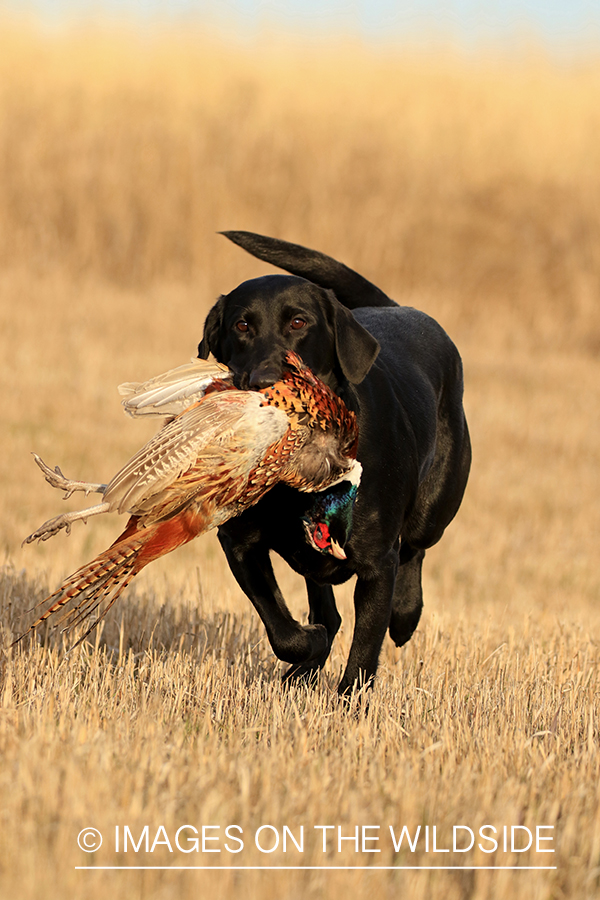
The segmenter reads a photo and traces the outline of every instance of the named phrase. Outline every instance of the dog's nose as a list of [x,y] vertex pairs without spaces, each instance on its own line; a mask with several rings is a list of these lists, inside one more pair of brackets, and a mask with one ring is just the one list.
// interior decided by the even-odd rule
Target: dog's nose
[[249,379],[249,389],[261,390],[271,386],[281,378],[281,372],[275,366],[269,363],[264,363],[251,371]]

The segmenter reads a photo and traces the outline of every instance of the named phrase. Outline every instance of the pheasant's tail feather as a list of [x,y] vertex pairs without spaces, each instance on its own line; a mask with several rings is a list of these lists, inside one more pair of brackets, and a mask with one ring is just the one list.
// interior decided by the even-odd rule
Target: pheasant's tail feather
[[138,555],[144,544],[140,539],[126,539],[115,544],[90,563],[78,570],[63,582],[58,589],[39,605],[50,602],[45,610],[26,631],[14,641],[13,645],[19,642],[57,612],[72,603],[56,624],[66,623],[62,631],[70,633],[91,616],[94,612],[99,611],[89,628],[78,640],[74,646],[83,641],[104,617],[112,605],[125,589],[137,572],[136,562]]

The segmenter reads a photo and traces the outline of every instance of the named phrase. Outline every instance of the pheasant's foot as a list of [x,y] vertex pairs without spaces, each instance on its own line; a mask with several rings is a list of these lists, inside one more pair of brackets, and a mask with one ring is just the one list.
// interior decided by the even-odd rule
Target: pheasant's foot
[[67,515],[60,515],[47,521],[38,529],[27,537],[22,544],[28,544],[38,540],[42,541],[48,539],[65,527],[68,535],[70,532],[72,523],[67,517]]
[[71,529],[72,523],[79,520],[86,522],[88,517],[101,514],[109,511],[110,504],[107,502],[79,511],[62,514],[47,521],[23,541],[23,544],[29,544],[36,540],[41,541],[45,541],[63,529],[69,534]]
[[[44,475],[46,481],[53,487],[65,491],[64,499],[68,499],[74,492],[81,491],[87,495],[93,492],[105,493],[106,485],[68,479],[64,476],[58,465],[52,470],[36,453],[32,453],[36,463]],[[63,525],[59,527],[67,527]]]

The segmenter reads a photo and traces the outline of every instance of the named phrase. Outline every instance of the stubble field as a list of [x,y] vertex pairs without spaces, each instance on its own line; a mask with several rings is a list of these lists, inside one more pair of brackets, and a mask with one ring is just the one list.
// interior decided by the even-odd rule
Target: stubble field
[[[3,21],[0,38],[0,378],[3,401],[0,532],[6,561],[0,577],[0,897],[129,897],[306,898],[337,895],[426,898],[595,897],[600,889],[599,596],[600,248],[600,56],[559,64],[534,51],[510,57],[366,48],[356,44],[288,45],[269,37],[246,47],[201,34],[96,29],[49,35]],[[107,546],[123,523],[94,520],[39,546],[20,548],[24,536],[67,504],[43,482],[29,453],[33,450],[71,476],[106,481],[153,430],[124,419],[115,386],[164,371],[194,356],[205,314],[218,294],[268,270],[214,232],[243,227],[312,246],[345,261],[396,298],[438,317],[463,354],[475,464],[463,506],[441,543],[426,554],[424,615],[413,641],[399,651],[387,639],[369,705],[343,706],[334,694],[352,634],[352,584],[337,591],[344,624],[317,690],[285,689],[262,627],[229,572],[212,534],[144,571],[92,640],[66,657],[58,634],[11,650],[9,641],[31,621],[28,610],[67,574]],[[307,613],[302,583],[281,564],[276,570],[294,613]],[[453,826],[468,826],[476,836],[472,850],[452,852]],[[90,826],[105,838],[94,855],[79,850],[76,836]],[[302,870],[179,870],[188,867],[299,866]],[[81,871],[78,866],[153,866],[166,869]],[[393,849],[404,825],[417,844]],[[409,866],[516,867],[413,870]],[[510,852],[511,826],[519,849],[534,837],[530,850]],[[140,850],[123,849],[126,825]]]

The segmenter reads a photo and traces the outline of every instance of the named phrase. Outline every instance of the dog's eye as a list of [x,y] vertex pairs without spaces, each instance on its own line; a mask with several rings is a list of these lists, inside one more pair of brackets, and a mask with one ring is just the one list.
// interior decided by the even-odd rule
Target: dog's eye
[[290,327],[293,330],[299,330],[306,326],[307,324],[306,320],[301,317],[296,317],[291,320]]
[[248,322],[244,320],[240,320],[235,324],[235,328],[239,331],[243,333],[245,333],[249,331],[249,326]]

